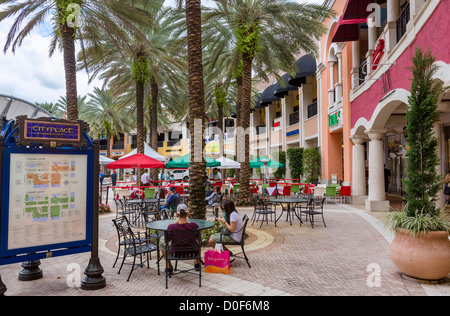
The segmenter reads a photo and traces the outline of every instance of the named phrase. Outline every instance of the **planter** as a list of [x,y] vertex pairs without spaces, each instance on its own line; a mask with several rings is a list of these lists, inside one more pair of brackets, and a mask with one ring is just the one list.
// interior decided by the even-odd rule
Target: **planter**
[[397,267],[404,275],[415,278],[432,281],[440,280],[447,276],[450,272],[450,242],[447,233],[443,231],[427,232],[420,232],[416,237],[408,230],[402,229],[398,229],[397,233],[390,246],[390,254],[391,258]]

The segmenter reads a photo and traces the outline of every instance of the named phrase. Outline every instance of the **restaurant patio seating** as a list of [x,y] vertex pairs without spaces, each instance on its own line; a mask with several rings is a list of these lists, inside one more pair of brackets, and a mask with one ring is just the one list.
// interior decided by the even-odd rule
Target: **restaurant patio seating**
[[164,233],[166,259],[166,267],[168,266],[167,262],[171,260],[177,262],[177,264],[173,272],[166,268],[166,289],[168,289],[168,280],[173,274],[186,273],[198,274],[199,278],[199,287],[201,287],[201,268],[196,268],[193,264],[191,268],[185,269],[178,269],[178,265],[178,261],[197,261],[201,262],[201,242],[202,244],[201,230],[197,229],[198,230],[179,230],[173,231],[169,230],[165,230]]
[[156,188],[145,188],[144,191],[144,198],[147,199],[152,199],[156,198]]
[[319,215],[321,215],[323,224],[326,228],[326,224],[324,219],[323,210],[323,205],[325,201],[326,198],[324,196],[323,198],[319,197],[316,197],[312,199],[313,201],[313,207],[308,209],[307,215],[309,216],[309,220],[311,224],[311,226],[314,230],[314,216]]
[[129,211],[125,210],[125,208],[123,202],[119,199],[114,199],[114,200],[116,207],[116,219],[120,217],[121,216],[125,216],[129,217],[132,213],[134,213],[133,211]]
[[336,202],[337,191],[337,187],[335,186],[327,186],[325,190],[325,195],[327,203],[328,203],[328,197],[334,197],[334,201]]
[[[147,262],[147,268],[149,268],[149,262],[151,259],[151,252],[156,251],[157,253],[157,258],[159,258],[159,245],[157,244],[151,243],[147,235],[141,232],[133,232],[129,222],[125,216],[120,217],[122,218],[112,220],[117,230],[119,241],[119,247],[117,256],[113,267],[114,267],[119,256],[121,247],[124,247],[122,262],[118,272],[119,275],[127,257],[133,257],[133,261],[131,270],[127,279],[127,283],[129,281],[133,271],[139,267],[143,267],[144,263]],[[140,262],[139,266],[135,267],[136,263],[136,257],[140,256]],[[157,259],[158,275],[160,274],[159,261]],[[147,255],[147,259],[143,261],[143,255]]]
[[301,192],[300,187],[299,185],[292,185],[291,188],[291,195],[294,194],[298,197],[300,193]]
[[345,198],[347,204],[348,202],[348,198],[351,198],[351,186],[341,186],[339,191],[339,195],[341,199],[341,203],[342,201],[342,199]]
[[[228,234],[227,233],[227,232],[222,230],[220,234],[220,239],[219,243],[220,243],[225,246],[229,245],[231,246],[240,245],[244,256],[243,260],[244,259],[245,259],[250,269],[251,267],[248,257],[245,253],[245,248],[244,250],[245,243],[246,229],[249,219],[247,215],[244,215],[243,219],[243,227],[239,230],[234,233],[237,233],[241,231],[242,231],[242,236],[241,241],[237,242],[227,242],[223,241],[223,236]],[[235,257],[242,258],[234,254],[233,257]]]
[[[271,203],[266,202],[263,200],[255,197],[254,202],[254,212],[252,216],[252,225],[259,220],[260,216],[262,216],[260,227],[261,228],[264,221],[266,221],[266,222],[268,226],[268,220],[269,214],[271,217],[271,221],[273,221],[273,217],[271,216],[275,215],[275,220],[276,218],[276,206]],[[276,226],[276,220],[275,222],[275,228]]]

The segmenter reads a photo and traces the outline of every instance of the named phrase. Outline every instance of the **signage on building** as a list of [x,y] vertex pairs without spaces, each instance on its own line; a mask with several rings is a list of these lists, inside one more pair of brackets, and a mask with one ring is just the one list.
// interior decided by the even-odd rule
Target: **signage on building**
[[385,42],[383,39],[380,39],[378,44],[372,54],[372,70],[376,70],[381,59],[384,54]]
[[329,116],[329,128],[333,130],[342,127],[343,123],[342,113],[342,109],[340,109],[330,115]]
[[286,133],[286,137],[297,135],[299,134],[299,129],[297,129]]

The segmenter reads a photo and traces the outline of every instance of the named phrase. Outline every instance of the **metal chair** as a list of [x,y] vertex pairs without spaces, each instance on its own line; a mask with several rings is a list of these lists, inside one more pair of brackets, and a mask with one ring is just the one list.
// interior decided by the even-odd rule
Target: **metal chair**
[[[201,262],[201,242],[202,244],[201,230],[198,229],[194,230],[170,230],[164,231],[165,249],[166,257],[165,255],[166,267],[168,266],[168,261],[173,260],[178,261],[197,261]],[[168,289],[168,280],[173,274],[184,273],[188,273],[197,274],[194,271],[198,272],[199,280],[199,287],[201,287],[201,265],[199,268],[192,265],[192,268],[184,269],[181,270],[176,267],[173,273],[166,268],[166,289]]]
[[[141,236],[141,232],[134,233],[132,230],[130,225],[125,216],[120,217],[122,218],[117,219],[113,219],[114,224],[117,230],[119,238],[119,244],[118,257],[120,250],[120,246],[124,246],[124,251],[121,265],[118,272],[119,275],[125,262],[125,259],[129,256],[133,257],[133,261],[131,270],[127,279],[127,283],[129,281],[132,273],[138,267],[135,267],[136,263],[136,257],[140,256],[140,267],[143,267],[144,263],[147,262],[147,268],[149,268],[149,262],[151,259],[150,255],[152,251],[156,251],[158,255],[157,256],[159,259],[159,245],[151,243],[146,235]],[[160,274],[159,261],[157,260],[158,271],[158,275]],[[143,255],[147,255],[147,259],[143,261]]]
[[[273,217],[272,217],[274,214],[276,219],[276,206],[271,204],[272,203],[267,203],[262,200],[258,198],[257,198],[255,199],[254,200],[254,212],[252,218],[252,225],[259,220],[260,216],[263,216],[260,226],[260,229],[265,220],[268,226],[268,220],[269,214],[271,217],[271,221],[273,221]],[[276,220],[275,222],[275,228],[276,226]],[[256,215],[258,216],[256,219]]]
[[[245,259],[250,269],[251,267],[248,257],[247,256],[244,249],[245,243],[246,229],[249,219],[247,215],[244,215],[243,220],[242,218],[243,223],[243,227],[239,230],[234,233],[237,233],[241,231],[242,231],[242,234],[241,241],[237,242],[227,242],[223,241],[223,236],[228,234],[226,232],[222,230],[220,234],[220,239],[219,243],[220,243],[225,246],[228,245],[240,245]],[[240,257],[236,255],[232,256],[241,258]]]
[[335,186],[327,186],[325,190],[325,195],[327,203],[328,203],[328,197],[334,197],[334,201],[336,202],[337,189]]

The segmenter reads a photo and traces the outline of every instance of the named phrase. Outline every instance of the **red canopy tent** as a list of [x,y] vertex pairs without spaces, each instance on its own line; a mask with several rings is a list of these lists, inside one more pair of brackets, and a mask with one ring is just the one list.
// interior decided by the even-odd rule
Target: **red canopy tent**
[[137,153],[137,154],[121,159],[111,163],[107,164],[107,169],[129,169],[136,168],[140,169],[145,168],[164,168],[165,164],[162,162],[145,155],[141,153]]

